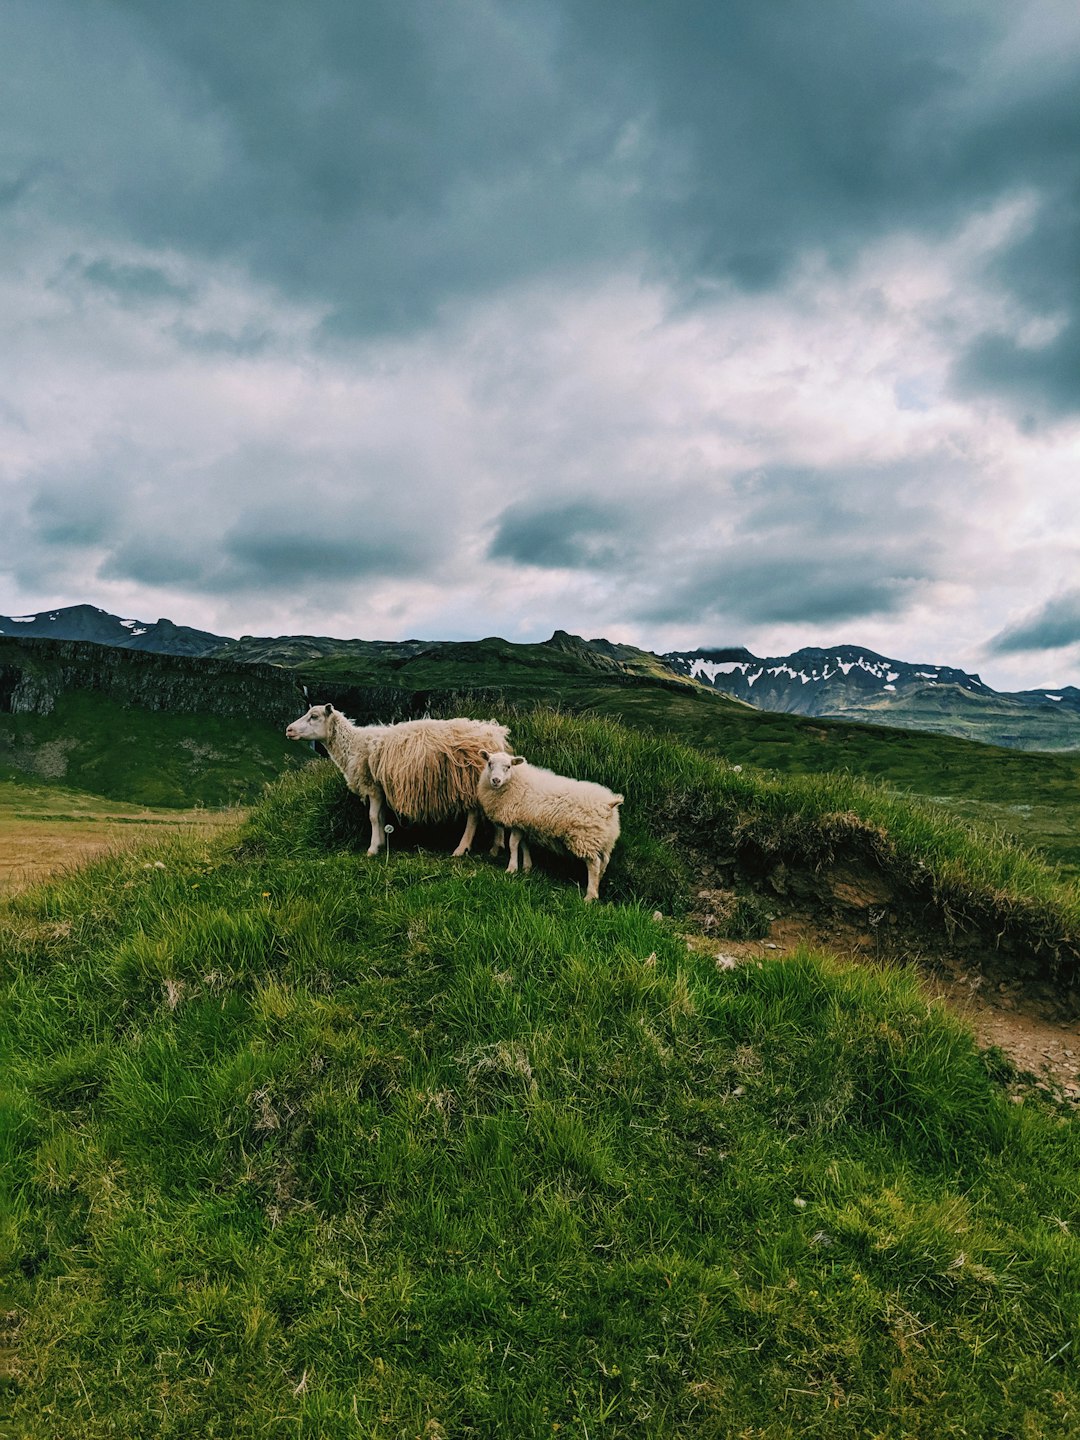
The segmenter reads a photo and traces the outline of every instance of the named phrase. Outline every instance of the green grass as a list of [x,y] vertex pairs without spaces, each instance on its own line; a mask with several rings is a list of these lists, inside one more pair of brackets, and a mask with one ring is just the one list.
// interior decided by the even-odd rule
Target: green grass
[[1080,877],[1080,754],[1039,754],[997,747],[949,736],[752,710],[706,694],[682,694],[608,687],[581,694],[574,708],[682,741],[736,764],[753,765],[786,776],[840,772],[882,784],[899,793],[930,799],[955,815],[970,816],[996,826],[1023,843],[1034,846],[1069,873]]
[[244,802],[260,792],[264,784],[303,758],[285,739],[281,727],[202,714],[187,714],[173,710],[151,711],[136,705],[124,708],[106,694],[83,689],[60,694],[49,716],[0,714],[0,780],[53,784],[143,806],[186,808],[196,804],[219,806]]
[[[515,737],[542,758],[624,788],[628,821],[609,902],[588,908],[559,872],[509,879],[486,857],[456,862],[396,831],[389,859],[365,860],[357,807],[325,764],[285,778],[233,837],[178,841],[99,865],[11,902],[4,934],[0,1154],[3,1301],[18,1314],[17,1375],[0,1394],[9,1433],[24,1436],[450,1436],[1033,1437],[1080,1434],[1079,1127],[1039,1100],[1012,1105],[967,1033],[899,970],[847,970],[815,953],[722,972],[651,911],[678,837],[818,854],[874,833],[895,863],[928,838],[933,887],[1032,884],[1034,861],[979,851],[974,833],[914,815],[904,836],[883,831],[903,807],[876,792],[764,781],[608,724],[542,714],[515,720]],[[862,797],[867,815],[828,807]]]
[[[760,879],[780,865],[817,876],[836,863],[855,863],[889,879],[899,915],[941,932],[958,927],[984,933],[995,947],[1014,948],[1017,968],[1071,981],[1080,966],[1080,887],[997,829],[956,820],[941,809],[843,773],[782,776],[716,762],[696,750],[607,720],[536,710],[509,715],[514,746],[535,761],[561,772],[601,782],[624,794],[623,835],[604,883],[604,893],[616,900],[637,900],[676,915],[688,908],[695,886],[695,865],[703,860]],[[280,786],[252,820],[252,833],[301,855],[326,831],[338,843],[367,846],[366,821],[327,762],[322,772]],[[573,861],[551,867],[559,874],[578,877]],[[306,786],[322,786],[317,798]]]
[[954,814],[974,817],[1035,848],[1071,875],[1080,877],[1080,753],[1041,754],[993,746],[947,735],[755,710],[701,686],[652,683],[643,669],[635,676],[599,673],[547,646],[513,646],[505,642],[483,641],[470,648],[451,646],[400,665],[346,657],[298,665],[315,696],[323,685],[350,693],[346,708],[354,714],[366,690],[374,699],[376,712],[360,718],[407,717],[413,696],[419,694],[423,709],[489,713],[555,704],[572,713],[610,719],[653,735],[667,737],[734,764],[755,766],[785,776],[843,773],[885,785],[901,795],[917,795]]

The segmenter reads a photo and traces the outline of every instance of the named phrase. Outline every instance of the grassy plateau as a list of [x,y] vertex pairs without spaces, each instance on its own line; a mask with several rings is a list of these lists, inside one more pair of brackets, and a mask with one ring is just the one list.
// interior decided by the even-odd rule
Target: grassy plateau
[[487,856],[450,860],[441,834],[397,828],[389,857],[366,860],[363,812],[325,761],[284,776],[241,823],[109,858],[7,902],[0,1022],[0,1316],[0,1433],[29,1437],[598,1437],[1060,1437],[1080,1435],[1080,1130],[1075,1119],[1035,1096],[1014,1105],[993,1059],[900,968],[851,969],[815,952],[726,970],[686,945],[681,922],[701,859],[822,870],[852,854],[888,875],[925,922],[989,928],[1064,981],[1075,970],[1080,891],[1006,840],[847,776],[771,779],[605,720],[538,711],[513,717],[515,744],[539,761],[626,793],[624,833],[598,906],[583,906],[575,872],[558,864],[510,878]]

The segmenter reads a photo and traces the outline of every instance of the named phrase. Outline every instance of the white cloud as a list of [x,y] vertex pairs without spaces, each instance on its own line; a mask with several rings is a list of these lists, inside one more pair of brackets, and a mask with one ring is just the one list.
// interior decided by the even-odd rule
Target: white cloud
[[[574,70],[555,9],[513,24],[494,6],[469,10],[477,39],[501,15],[490,55],[462,52],[454,62],[484,80],[476,105],[457,95],[453,135],[435,148],[458,168],[439,173],[400,96],[336,104],[326,26],[311,40],[326,90],[298,77],[284,36],[262,35],[251,65],[300,88],[253,92],[236,63],[177,15],[132,27],[118,11],[87,53],[98,131],[78,136],[78,107],[60,105],[40,133],[10,110],[12,202],[0,212],[0,609],[19,613],[75,601],[230,633],[304,630],[379,638],[492,634],[534,639],[560,627],[661,648],[736,642],[767,653],[848,639],[900,657],[978,667],[986,642],[1073,585],[1080,532],[1074,497],[1080,428],[1066,410],[1022,428],[993,388],[957,389],[958,364],[989,333],[1039,354],[1068,336],[1069,290],[1029,294],[1004,263],[1052,231],[1055,189],[997,143],[1013,105],[1030,154],[1042,155],[1039,66],[1062,92],[1076,23],[1054,8],[1060,48],[1049,56],[1031,5],[1015,12],[1019,51],[990,38],[969,74],[927,73],[927,95],[901,74],[885,154],[908,165],[890,203],[871,215],[879,153],[862,153],[833,229],[836,175],[805,176],[774,273],[759,253],[695,267],[686,258],[724,218],[732,145],[688,109],[679,130],[663,100],[679,56],[655,59],[672,73],[636,90],[584,46]],[[731,194],[779,202],[776,181],[805,159],[804,137],[770,129],[778,154],[748,147]],[[983,673],[994,685],[1075,681],[1074,655],[995,653]],[[919,169],[930,116],[947,126],[952,164],[975,135],[965,188],[943,198]],[[59,98],[77,68],[74,42],[40,63],[37,86]],[[509,74],[522,77],[530,107],[507,136],[492,134],[516,91]],[[447,81],[445,55],[428,45],[417,87]],[[701,199],[693,244],[667,213]],[[147,116],[131,155],[118,145],[136,103]],[[931,8],[896,19],[897,34],[934,29]],[[833,167],[852,157],[831,129],[821,137]],[[740,121],[758,113],[750,91],[730,97]],[[353,120],[363,164],[331,121]],[[373,114],[395,117],[381,152]],[[23,5],[23,28],[49,24]]]

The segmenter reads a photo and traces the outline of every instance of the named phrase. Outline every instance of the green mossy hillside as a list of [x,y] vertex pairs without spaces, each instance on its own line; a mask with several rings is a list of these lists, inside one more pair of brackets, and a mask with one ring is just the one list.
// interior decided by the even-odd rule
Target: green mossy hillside
[[[1080,964],[1080,888],[997,829],[955,819],[937,807],[844,774],[782,776],[716,761],[691,748],[604,719],[575,717],[549,710],[527,710],[509,714],[514,748],[558,772],[600,782],[623,794],[622,834],[601,892],[610,899],[643,904],[680,915],[692,904],[700,867],[719,867],[743,884],[775,873],[781,865],[823,886],[832,867],[855,864],[883,880],[895,896],[891,906],[904,921],[936,936],[966,928],[997,948],[1011,948],[1018,970],[1074,984]],[[300,855],[330,845],[366,849],[369,836],[364,808],[356,804],[328,761],[283,780],[251,819],[251,843],[273,854]],[[452,847],[458,836],[450,825],[436,835],[422,830],[419,839]],[[563,877],[580,879],[576,861],[546,862]],[[413,843],[410,827],[401,827],[391,840],[392,848]]]
[[284,738],[283,727],[261,720],[120,705],[114,697],[90,690],[74,690],[59,694],[49,715],[0,714],[0,779],[53,783],[133,804],[185,808],[195,805],[220,806],[248,801],[258,795],[266,783],[303,760],[302,754]]
[[[559,872],[508,878],[486,856],[461,861],[397,844],[385,860],[355,854],[357,807],[325,765],[277,784],[242,830],[116,858],[11,902],[4,927],[0,1021],[0,1260],[8,1378],[0,1403],[10,1433],[28,1437],[556,1437],[1028,1437],[1077,1434],[1080,1396],[1073,1357],[1080,1339],[1080,1129],[1040,1100],[1014,1105],[967,1033],[899,970],[849,970],[818,954],[721,970],[651,912],[680,832],[697,846],[727,815],[764,837],[847,836],[867,825],[904,856],[927,821],[913,818],[906,838],[890,836],[883,816],[820,808],[837,794],[776,786],[627,732],[541,715],[514,735],[548,761],[632,790],[616,902],[587,907]],[[973,835],[959,831],[952,850],[938,837],[934,873],[968,872]]]
[[691,746],[728,763],[760,768],[785,776],[843,773],[930,801],[945,813],[978,819],[1033,847],[1080,880],[1080,753],[1044,754],[1007,749],[953,736],[759,710],[700,686],[589,672],[569,673],[550,663],[510,677],[483,664],[442,676],[436,673],[411,676],[433,688],[406,689],[404,672],[366,669],[343,660],[302,668],[313,698],[328,699],[365,723],[408,718],[419,713],[505,715],[554,706],[574,715],[611,720],[654,737]]

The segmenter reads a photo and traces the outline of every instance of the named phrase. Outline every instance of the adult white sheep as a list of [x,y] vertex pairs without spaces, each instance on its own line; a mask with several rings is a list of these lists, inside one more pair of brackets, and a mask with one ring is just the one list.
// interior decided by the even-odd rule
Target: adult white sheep
[[[438,822],[466,812],[466,830],[453,855],[464,855],[472,846],[480,814],[476,794],[484,748],[506,745],[509,736],[506,727],[494,721],[478,721],[462,717],[446,720],[421,719],[388,726],[357,726],[330,704],[314,706],[286,728],[287,739],[320,741],[354,793],[367,800],[372,832],[368,855],[378,854],[385,844],[385,812],[387,803],[400,818],[420,822]],[[495,851],[502,848],[502,829],[497,829]]]
[[493,823],[511,828],[509,872],[517,871],[519,848],[522,852],[523,870],[532,868],[528,842],[530,837],[551,848],[568,852],[585,861],[588,874],[585,902],[594,901],[620,832],[619,809],[625,798],[600,784],[562,776],[502,750],[482,752],[484,764],[477,789],[478,802]]

